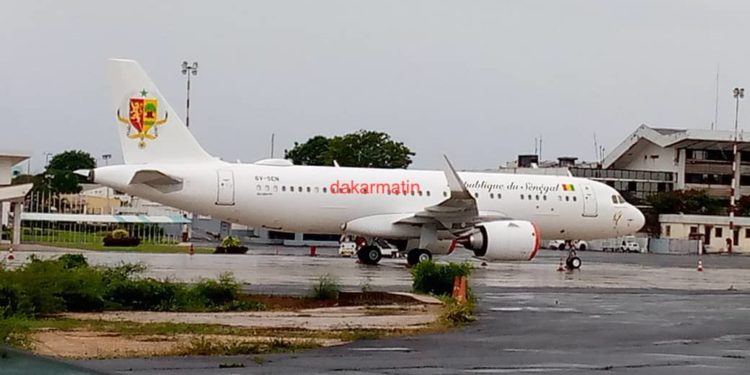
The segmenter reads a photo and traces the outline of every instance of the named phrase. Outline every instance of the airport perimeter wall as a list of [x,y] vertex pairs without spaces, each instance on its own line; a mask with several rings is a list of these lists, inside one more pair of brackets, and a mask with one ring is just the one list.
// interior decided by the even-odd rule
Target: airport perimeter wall
[[695,255],[699,254],[699,250],[701,247],[701,241],[697,240],[669,239],[663,238],[665,239],[651,238],[648,245],[649,252],[656,254],[666,254],[689,255]]

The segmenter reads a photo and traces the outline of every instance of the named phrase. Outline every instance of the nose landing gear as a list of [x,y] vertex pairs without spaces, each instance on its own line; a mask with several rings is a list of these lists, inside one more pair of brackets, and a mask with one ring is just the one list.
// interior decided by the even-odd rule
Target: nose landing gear
[[581,267],[582,261],[577,255],[576,251],[573,249],[571,249],[565,262],[566,265],[568,269],[573,270],[578,269]]

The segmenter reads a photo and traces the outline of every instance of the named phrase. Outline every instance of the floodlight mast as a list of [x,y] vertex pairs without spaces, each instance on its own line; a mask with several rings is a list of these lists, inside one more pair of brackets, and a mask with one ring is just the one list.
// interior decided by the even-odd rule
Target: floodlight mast
[[193,62],[190,65],[187,61],[183,61],[181,67],[181,73],[187,77],[187,84],[186,107],[186,127],[190,128],[189,127],[189,120],[190,98],[190,79],[191,75],[196,76],[198,72],[198,62]]
[[735,239],[735,234],[734,219],[736,208],[736,195],[739,190],[739,180],[737,177],[740,162],[738,148],[738,123],[739,103],[740,99],[744,98],[744,88],[733,88],[733,96],[736,102],[735,119],[733,142],[732,181],[731,179],[730,196],[729,219],[729,227],[732,238],[727,240],[727,250],[731,255]]

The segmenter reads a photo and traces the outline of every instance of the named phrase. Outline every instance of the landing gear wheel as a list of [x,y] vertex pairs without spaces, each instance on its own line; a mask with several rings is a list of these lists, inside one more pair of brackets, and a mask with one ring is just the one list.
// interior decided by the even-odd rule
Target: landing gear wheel
[[572,270],[575,269],[579,269],[581,266],[582,262],[580,258],[576,256],[572,256],[572,257],[567,258],[566,263],[567,267]]
[[374,265],[378,264],[382,257],[381,250],[377,247],[372,245],[368,245],[363,247],[357,251],[357,255],[360,263],[370,265]]
[[432,255],[430,251],[423,249],[413,249],[408,252],[407,257],[407,261],[408,265],[413,266],[421,262],[428,261],[432,259]]

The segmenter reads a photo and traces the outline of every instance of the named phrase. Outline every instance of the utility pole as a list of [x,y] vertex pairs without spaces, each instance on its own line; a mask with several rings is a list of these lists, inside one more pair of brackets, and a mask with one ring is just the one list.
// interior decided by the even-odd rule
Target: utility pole
[[187,61],[183,61],[181,66],[181,70],[182,74],[187,76],[187,84],[186,107],[186,127],[190,128],[189,127],[189,120],[190,98],[190,79],[191,75],[196,76],[198,72],[198,63],[193,61],[191,65]]
[[736,100],[735,121],[733,143],[733,151],[732,174],[730,193],[729,226],[730,232],[732,237],[728,247],[728,252],[731,254],[734,243],[734,217],[736,209],[735,201],[736,192],[739,191],[739,181],[737,177],[737,172],[739,167],[738,138],[738,123],[739,103],[740,99],[744,98],[744,88],[734,88],[733,92],[733,96]]

